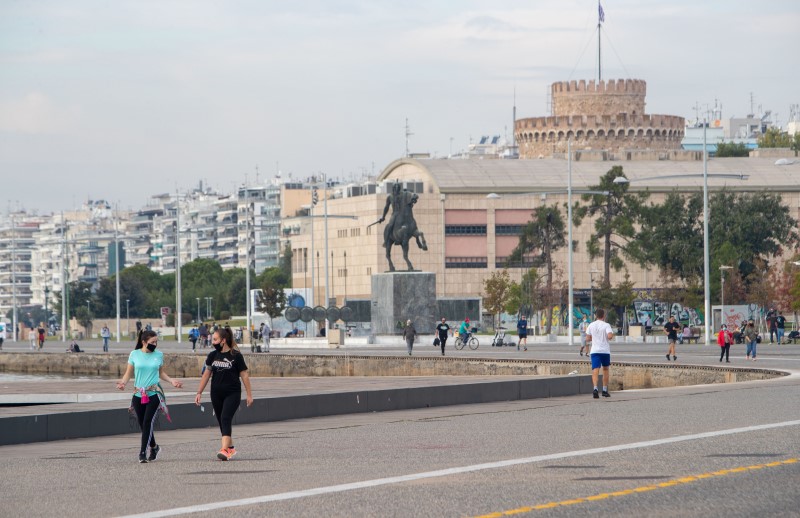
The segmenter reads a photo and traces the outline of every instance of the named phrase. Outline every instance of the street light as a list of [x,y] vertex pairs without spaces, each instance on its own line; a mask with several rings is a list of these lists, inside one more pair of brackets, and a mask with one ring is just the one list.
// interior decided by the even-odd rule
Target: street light
[[624,177],[616,177],[613,182],[618,184],[659,179],[659,180],[670,179],[698,177],[703,177],[703,228],[704,250],[704,306],[705,316],[704,321],[705,341],[705,345],[709,345],[711,333],[710,326],[710,315],[711,311],[710,302],[710,286],[709,282],[710,274],[709,270],[710,266],[709,251],[709,234],[708,225],[709,219],[708,196],[708,177],[715,178],[747,180],[750,175],[740,174],[709,174],[708,169],[707,160],[708,156],[707,151],[706,126],[704,123],[703,144],[703,174],[684,174],[655,177],[642,178],[631,180]]
[[130,330],[129,305],[129,299],[126,299],[126,333],[129,337],[130,335]]
[[46,320],[45,325],[47,330],[49,331],[50,327],[49,315],[48,304],[49,288],[47,282],[47,273],[44,269],[42,272],[44,277],[44,292],[45,318]]
[[199,326],[200,320],[201,322],[200,307],[200,298],[198,297],[196,297],[197,305],[197,321]]
[[719,268],[721,276],[721,324],[725,323],[724,302],[724,286],[725,280],[724,271],[727,270],[732,269],[732,266],[722,265]]
[[590,273],[590,319],[593,319],[594,314],[593,305],[593,275],[597,273],[601,273],[600,271],[592,269],[589,273]]

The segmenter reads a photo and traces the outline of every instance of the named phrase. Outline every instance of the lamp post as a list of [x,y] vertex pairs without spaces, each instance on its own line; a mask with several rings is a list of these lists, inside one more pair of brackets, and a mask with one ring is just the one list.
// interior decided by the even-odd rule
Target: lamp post
[[602,273],[597,270],[592,269],[589,273],[590,273],[590,319],[593,319],[594,315],[593,304],[593,275],[597,273]]
[[211,314],[211,300],[213,300],[213,297],[204,297],[206,301],[207,305],[207,310],[206,317],[207,319],[210,318]]
[[46,318],[45,327],[49,332],[50,324],[48,306],[49,288],[47,282],[47,272],[43,269],[44,292],[44,298],[45,320]]
[[715,178],[745,180],[749,179],[749,175],[741,174],[709,174],[707,170],[707,160],[706,135],[704,127],[704,135],[703,174],[683,174],[631,179],[621,176],[614,179],[613,182],[617,184],[629,183],[642,181],[687,178],[703,178],[703,225],[704,255],[704,316],[705,345],[709,345],[711,333],[710,326],[711,309],[710,302],[709,248],[708,215],[708,177]]
[[198,325],[199,325],[201,321],[200,308],[200,298],[198,297],[196,297],[197,305],[197,319]]
[[129,328],[130,328],[129,307],[129,299],[126,299],[126,333],[129,337],[130,335]]
[[245,211],[245,215],[246,219],[245,224],[246,267],[246,328],[249,335],[251,332],[251,314],[250,291],[250,211],[249,201],[247,200],[248,192],[247,187],[245,187],[245,200],[247,203]]
[[347,258],[346,249],[343,254],[344,260],[344,291],[343,306],[346,306],[347,292]]
[[720,291],[721,299],[721,324],[725,323],[724,302],[724,288],[725,280],[724,271],[727,270],[732,269],[732,266],[721,265],[719,268],[721,277],[721,293]]
[[12,213],[11,220],[11,237],[12,241],[11,246],[11,262],[12,300],[13,309],[12,318],[12,324],[13,326],[12,333],[14,343],[18,340],[18,319],[16,289],[16,251],[15,234],[16,232],[14,215]]
[[115,257],[115,295],[116,317],[116,342],[120,343],[120,336],[121,332],[120,325],[120,281],[119,242],[117,222],[118,220],[118,213],[114,219],[114,235]]
[[176,249],[175,247],[176,261],[176,265],[175,269],[176,277],[176,311],[175,320],[177,339],[178,344],[182,344],[182,293],[180,243],[180,193],[176,191],[176,216],[175,229],[176,233],[175,237]]

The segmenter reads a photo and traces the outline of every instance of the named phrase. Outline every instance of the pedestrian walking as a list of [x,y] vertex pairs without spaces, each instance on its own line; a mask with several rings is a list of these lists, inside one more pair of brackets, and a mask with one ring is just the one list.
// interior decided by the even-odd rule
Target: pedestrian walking
[[649,335],[652,331],[652,322],[649,315],[646,315],[643,324],[643,342],[645,342],[646,344],[648,333]]
[[44,323],[42,322],[39,326],[37,330],[38,338],[38,342],[39,350],[42,350],[45,342],[46,336],[46,332],[44,327]]
[[403,336],[406,342],[409,357],[412,355],[413,344],[417,334],[416,330],[410,318],[406,323],[405,327],[403,331]]
[[[33,350],[37,350],[38,336],[34,328],[30,328],[28,335],[28,336],[30,343],[30,349]],[[42,348],[40,347],[38,349],[39,350]]]
[[196,353],[196,343],[199,337],[199,331],[196,325],[189,331],[188,336],[190,343],[191,341],[192,347],[192,351]]
[[721,328],[717,336],[718,345],[721,347],[720,362],[722,362],[723,356],[726,358],[726,362],[730,363],[729,359],[729,355],[730,347],[733,341],[733,337],[732,333],[728,330],[726,325],[722,324]]
[[591,349],[592,381],[594,386],[593,391],[593,398],[599,399],[598,386],[599,369],[602,365],[603,371],[603,376],[602,397],[610,397],[608,389],[610,377],[610,345],[609,340],[613,339],[614,334],[610,325],[605,320],[605,313],[604,309],[600,308],[596,312],[596,320],[589,324],[587,331],[587,341],[589,342]]
[[752,356],[752,361],[756,361],[756,353],[758,338],[758,334],[755,328],[754,321],[749,319],[747,326],[745,328],[744,334],[746,345],[746,359],[750,360]]
[[775,308],[771,308],[766,315],[766,319],[768,327],[770,334],[770,344],[774,343],[774,338],[777,334],[778,330],[777,325],[777,313]]
[[587,329],[589,324],[588,322],[588,318],[585,314],[582,320],[579,325],[579,329],[581,344],[579,355],[583,356],[585,349],[586,351],[586,355],[589,356],[589,349],[587,346]]
[[106,324],[102,327],[100,335],[103,340],[103,352],[109,352],[109,340],[111,335],[110,330]]
[[211,382],[210,396],[212,405],[221,431],[221,448],[216,457],[222,461],[228,461],[237,453],[232,440],[232,422],[234,415],[241,403],[241,384],[244,384],[246,391],[246,406],[251,406],[253,402],[252,390],[247,366],[242,353],[233,338],[233,334],[230,327],[218,328],[212,335],[212,344],[214,351],[210,352],[205,363],[206,368],[203,374],[195,400],[196,405],[200,405],[202,394],[210,378]]
[[786,320],[781,311],[779,311],[777,317],[776,316],[775,321],[777,332],[777,344],[780,345],[782,344],[785,333],[785,324]]
[[[139,333],[135,348],[129,355],[127,369],[121,380],[116,385],[119,390],[124,390],[130,378],[134,376],[134,392],[131,402],[131,407],[135,413],[141,429],[141,439],[138,459],[140,463],[152,462],[158,458],[161,448],[156,442],[154,434],[155,422],[160,409],[169,418],[166,403],[166,397],[160,384],[160,380],[167,382],[177,388],[182,388],[182,382],[169,377],[163,368],[164,360],[162,352],[156,350],[158,343],[157,333],[150,331],[143,331]],[[145,455],[149,444],[150,450],[149,456]]]
[[200,342],[202,347],[205,348],[209,345],[209,330],[207,324],[203,323],[199,328]]
[[442,317],[441,321],[436,328],[439,341],[439,345],[441,346],[441,353],[444,357],[445,353],[445,347],[449,332],[450,332],[450,327],[447,323],[445,317]]
[[6,324],[4,323],[0,323],[0,351],[2,351],[3,344],[6,338]]
[[670,316],[669,321],[664,326],[664,331],[667,336],[669,347],[666,357],[669,362],[671,354],[673,362],[677,359],[676,352],[676,344],[678,337],[678,330],[680,329],[680,325],[675,320],[675,316]]
[[526,352],[527,350],[527,342],[528,326],[527,321],[525,315],[521,315],[521,316],[517,323],[518,340],[517,349],[519,351],[521,345],[523,345]]

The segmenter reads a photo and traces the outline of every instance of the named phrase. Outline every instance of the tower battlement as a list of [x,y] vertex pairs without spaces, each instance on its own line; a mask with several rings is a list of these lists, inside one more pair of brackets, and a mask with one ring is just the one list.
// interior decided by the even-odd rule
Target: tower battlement
[[595,82],[594,80],[578,80],[564,81],[556,82],[551,85],[551,90],[553,97],[577,93],[600,94],[612,94],[616,93],[625,94],[633,94],[646,95],[646,81],[638,79],[609,79],[611,80]]

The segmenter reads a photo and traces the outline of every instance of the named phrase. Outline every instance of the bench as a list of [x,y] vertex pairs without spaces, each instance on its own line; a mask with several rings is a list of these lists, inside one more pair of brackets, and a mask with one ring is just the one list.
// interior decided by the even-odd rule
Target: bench
[[680,342],[698,343],[698,341],[702,336],[699,331],[699,329],[694,328],[690,328],[691,334],[687,336],[683,335],[681,331],[678,335]]

